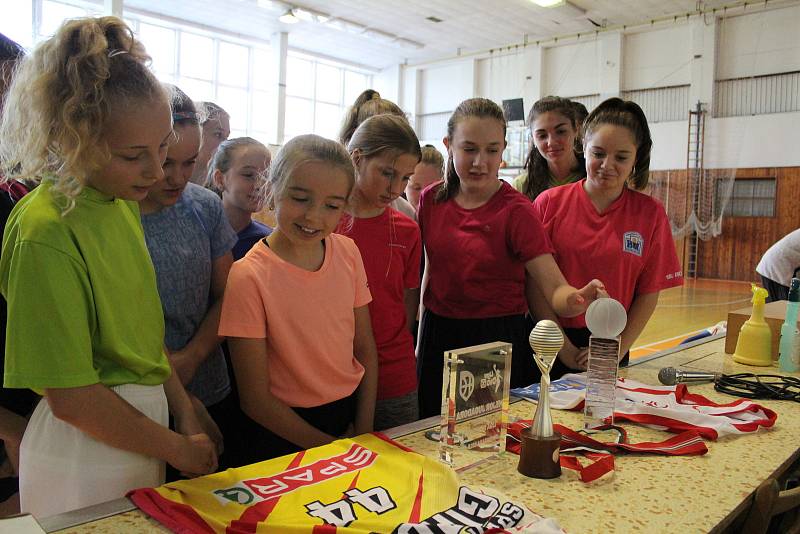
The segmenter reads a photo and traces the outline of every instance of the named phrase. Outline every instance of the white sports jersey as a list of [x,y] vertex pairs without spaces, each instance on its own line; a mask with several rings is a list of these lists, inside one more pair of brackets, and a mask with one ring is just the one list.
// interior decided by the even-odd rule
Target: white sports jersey
[[[771,428],[777,420],[777,413],[750,400],[738,399],[730,403],[718,404],[701,395],[690,393],[685,383],[672,386],[653,386],[620,377],[617,382],[614,421],[629,421],[672,432],[696,431],[705,439],[715,440],[720,436],[752,433],[762,427]],[[551,383],[551,408],[570,410],[583,410],[586,386],[586,374],[569,374]],[[538,386],[513,390],[513,394],[538,399]]]

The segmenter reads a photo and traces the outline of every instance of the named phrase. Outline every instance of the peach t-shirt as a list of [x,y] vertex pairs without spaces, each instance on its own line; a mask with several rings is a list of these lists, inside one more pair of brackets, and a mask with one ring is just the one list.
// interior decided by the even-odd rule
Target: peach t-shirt
[[358,248],[352,240],[342,235],[332,234],[325,238],[325,257],[320,270],[311,273],[281,259],[261,240],[244,257],[233,264],[228,279],[223,303],[219,332],[220,336],[262,339],[266,341],[271,393],[291,407],[315,407],[349,396],[359,384],[365,370],[353,355],[354,309],[368,304],[371,300],[364,268]]

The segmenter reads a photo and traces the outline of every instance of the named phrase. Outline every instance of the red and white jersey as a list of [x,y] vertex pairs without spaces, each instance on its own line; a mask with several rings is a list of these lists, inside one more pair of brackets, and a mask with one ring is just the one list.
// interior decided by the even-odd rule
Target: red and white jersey
[[[577,471],[582,482],[592,482],[614,471],[614,454],[630,452],[660,455],[704,455],[708,450],[702,438],[714,440],[721,436],[753,433],[762,427],[768,428],[774,425],[777,419],[776,413],[749,400],[741,399],[725,404],[718,404],[701,395],[690,394],[685,384],[673,386],[653,386],[626,379],[617,379],[614,416],[615,422],[628,421],[678,434],[660,442],[629,443],[623,427],[607,425],[600,429],[614,430],[619,434],[616,442],[600,442],[585,434],[556,424],[553,429],[561,434],[561,452],[583,454],[591,463],[584,465],[574,456],[561,455],[560,460],[561,467]],[[550,388],[550,402],[552,409],[583,410],[586,390],[586,374],[568,374],[553,382]],[[532,423],[522,419],[508,426],[507,450],[518,454],[520,433]],[[538,389],[530,387],[511,392],[527,399],[538,399]]]
[[[666,213],[662,205],[650,196],[625,188],[619,198],[600,215],[583,188],[585,180],[547,190],[536,197],[534,207],[555,250],[554,257],[566,280],[574,287],[581,288],[593,279],[601,279],[610,296],[619,301],[628,311],[635,295],[652,293],[683,284],[682,268],[679,262]],[[559,318],[561,325],[570,328],[585,328],[584,314],[573,318]]]
[[[672,432],[695,431],[705,439],[715,440],[722,436],[746,434],[774,426],[778,415],[773,411],[747,399],[740,399],[724,404],[718,404],[701,395],[690,393],[685,383],[673,386],[649,385],[620,377],[617,382],[614,416],[615,421],[629,421]],[[558,379],[571,387],[551,387],[551,408],[570,410],[583,410],[584,404],[586,379],[584,374],[570,374]]]

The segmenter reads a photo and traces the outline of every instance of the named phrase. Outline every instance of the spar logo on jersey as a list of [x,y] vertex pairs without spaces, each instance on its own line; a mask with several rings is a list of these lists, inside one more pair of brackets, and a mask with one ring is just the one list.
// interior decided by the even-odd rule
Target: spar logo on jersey
[[342,454],[322,459],[306,466],[289,469],[271,476],[244,480],[230,487],[214,490],[213,494],[222,505],[232,502],[242,505],[249,505],[266,500],[275,499],[299,489],[369,467],[378,458],[378,454],[358,444],[353,444],[348,451]]
[[640,233],[634,231],[630,231],[623,234],[623,251],[642,257],[643,254],[644,240]]

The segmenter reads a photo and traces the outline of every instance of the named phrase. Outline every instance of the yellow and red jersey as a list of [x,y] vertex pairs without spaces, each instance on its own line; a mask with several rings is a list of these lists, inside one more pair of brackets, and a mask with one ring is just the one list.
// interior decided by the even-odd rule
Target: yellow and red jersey
[[[414,452],[379,434],[368,434],[352,439],[343,439],[318,448],[199,478],[172,482],[159,487],[134,490],[129,496],[141,509],[175,533],[280,533],[351,534],[356,533],[527,532],[534,523],[547,532],[559,531],[553,520],[543,521],[524,507],[483,491],[460,487],[456,474],[445,465]],[[455,526],[470,527],[466,530],[453,530]]]

